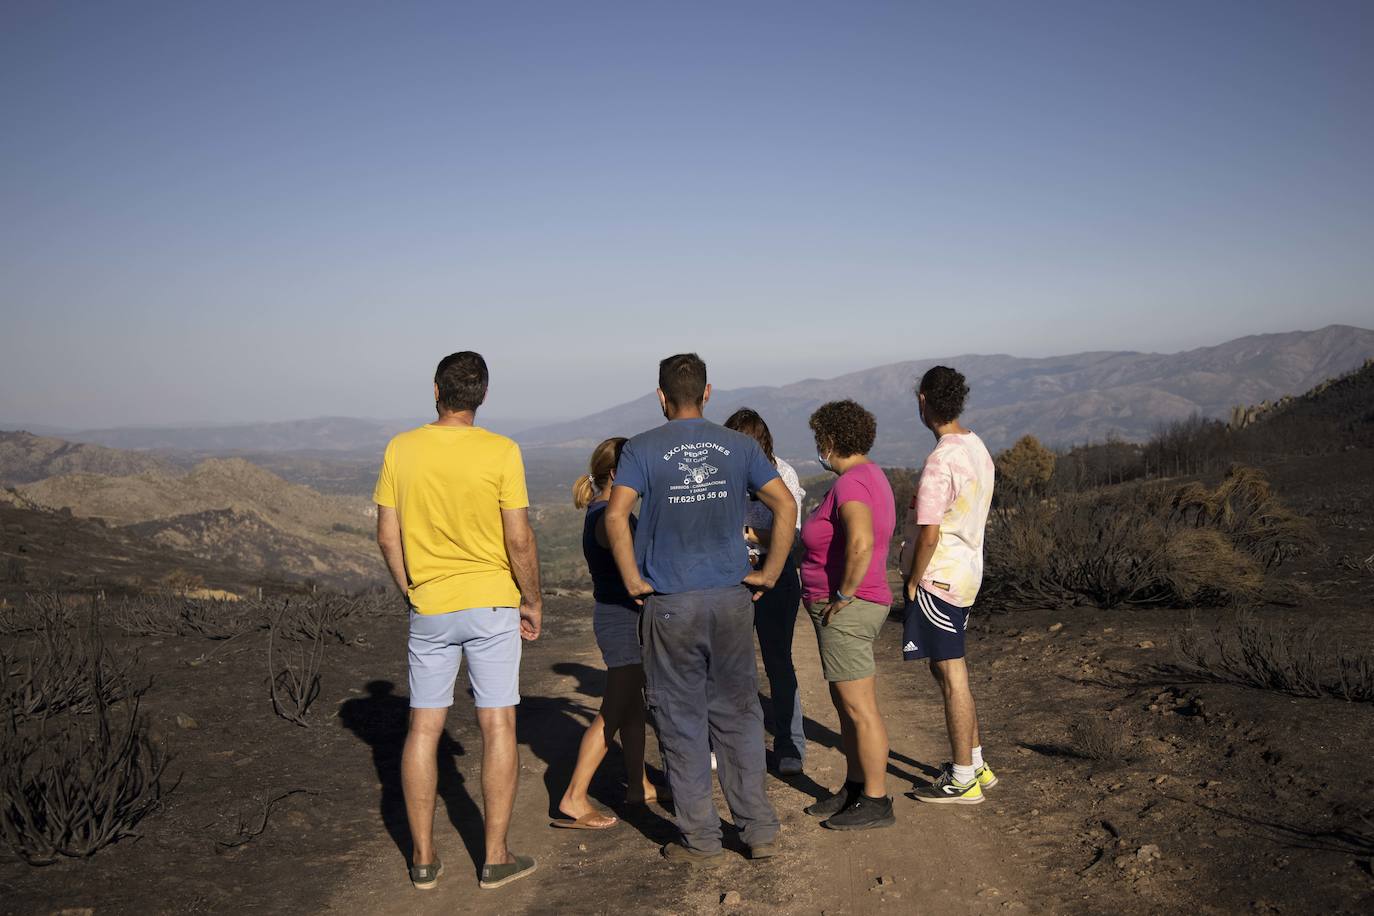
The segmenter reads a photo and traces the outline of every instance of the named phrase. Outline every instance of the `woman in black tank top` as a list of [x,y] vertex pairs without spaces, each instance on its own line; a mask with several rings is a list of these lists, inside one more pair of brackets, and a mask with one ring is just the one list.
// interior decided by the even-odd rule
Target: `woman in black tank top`
[[588,475],[580,478],[573,488],[575,505],[587,510],[584,522],[583,551],[593,583],[594,608],[594,632],[608,670],[603,706],[584,734],[570,783],[558,805],[559,811],[567,817],[554,820],[553,826],[576,829],[607,829],[619,823],[615,816],[598,812],[586,794],[614,736],[619,732],[630,784],[625,792],[628,803],[645,804],[668,795],[649,781],[644,763],[646,719],[643,694],[644,676],[639,652],[638,619],[640,606],[629,597],[609,546],[604,527],[604,513],[625,439],[618,437],[603,441],[593,452]]

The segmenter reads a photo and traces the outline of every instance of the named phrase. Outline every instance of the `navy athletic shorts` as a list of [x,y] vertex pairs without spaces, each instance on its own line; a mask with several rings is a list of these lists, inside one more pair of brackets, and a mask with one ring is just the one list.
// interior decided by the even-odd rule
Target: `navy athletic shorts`
[[918,586],[916,601],[908,603],[905,612],[903,642],[903,660],[927,659],[938,661],[963,658],[965,654],[965,633],[969,609],[955,606]]

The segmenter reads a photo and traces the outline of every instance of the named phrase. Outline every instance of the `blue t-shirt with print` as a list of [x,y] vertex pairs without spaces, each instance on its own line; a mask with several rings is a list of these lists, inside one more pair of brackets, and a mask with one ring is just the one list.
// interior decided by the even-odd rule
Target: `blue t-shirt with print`
[[641,574],[659,593],[670,594],[738,585],[751,569],[742,533],[748,496],[780,476],[754,439],[701,418],[675,420],[630,439],[623,448],[614,483],[634,490],[643,498],[635,536],[635,554]]

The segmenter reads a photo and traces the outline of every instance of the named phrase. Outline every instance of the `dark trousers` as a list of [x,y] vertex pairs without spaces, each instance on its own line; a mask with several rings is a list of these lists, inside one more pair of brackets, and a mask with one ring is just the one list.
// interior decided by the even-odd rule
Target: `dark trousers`
[[721,849],[721,823],[712,799],[711,753],[714,748],[718,765],[717,776],[743,842],[752,846],[774,840],[780,824],[764,788],[766,773],[762,712],[758,697],[752,633],[753,610],[750,592],[742,586],[646,597],[642,621],[646,698],[656,726],[678,823],[687,847],[710,855]]
[[789,559],[775,587],[767,592],[755,603],[754,622],[765,672],[769,682],[771,702],[771,729],[774,736],[774,755],[778,760],[789,757],[805,761],[805,742],[802,711],[797,679],[792,657],[793,635],[801,598],[801,587],[795,562]]

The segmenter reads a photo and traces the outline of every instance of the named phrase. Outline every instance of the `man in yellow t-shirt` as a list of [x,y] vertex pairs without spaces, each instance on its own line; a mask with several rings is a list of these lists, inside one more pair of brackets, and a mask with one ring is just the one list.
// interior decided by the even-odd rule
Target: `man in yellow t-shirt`
[[535,640],[540,632],[542,609],[536,541],[528,519],[528,499],[520,450],[514,441],[475,426],[475,413],[487,395],[488,369],[481,355],[466,350],[443,358],[435,373],[436,422],[394,436],[388,445],[373,497],[378,507],[377,540],[390,572],[410,607],[409,642],[410,723],[402,758],[402,780],[413,844],[411,879],[417,889],[433,888],[442,867],[433,847],[438,748],[461,662],[465,658],[483,740],[482,776],[487,850],[480,885],[492,889],[524,876],[534,869],[534,859],[510,853],[506,836],[516,793],[519,768],[515,724],[522,639]]

